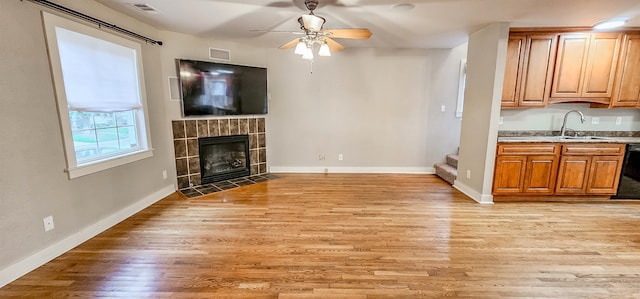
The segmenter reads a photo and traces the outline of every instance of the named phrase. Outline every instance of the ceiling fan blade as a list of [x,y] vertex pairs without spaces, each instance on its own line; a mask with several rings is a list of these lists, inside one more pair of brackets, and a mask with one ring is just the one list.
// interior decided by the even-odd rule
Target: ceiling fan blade
[[277,1],[275,2],[274,2],[267,4],[267,7],[282,8],[290,7],[294,4],[288,1]]
[[324,34],[329,37],[334,38],[339,38],[360,39],[366,39],[371,38],[372,34],[369,29],[363,28],[357,28],[355,29],[342,29],[324,30]]
[[250,32],[270,33],[283,33],[295,35],[303,35],[304,33],[305,32],[297,31],[288,31],[270,30],[253,29],[249,29]]
[[297,38],[292,40],[291,41],[284,44],[279,47],[281,49],[286,49],[291,48],[295,46],[296,46],[299,41],[299,39]]
[[328,37],[326,37],[324,38],[331,51],[335,52],[344,50],[344,46],[332,39]]

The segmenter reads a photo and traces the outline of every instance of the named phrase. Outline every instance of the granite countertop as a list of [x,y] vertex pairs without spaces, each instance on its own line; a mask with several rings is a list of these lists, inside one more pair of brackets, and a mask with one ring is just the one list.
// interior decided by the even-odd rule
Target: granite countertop
[[609,132],[605,131],[585,132],[572,132],[571,136],[579,136],[575,137],[560,138],[559,132],[553,131],[500,131],[499,133],[498,142],[511,143],[519,142],[530,143],[542,142],[559,143],[640,143],[640,132],[613,131]]
[[578,138],[561,138],[558,136],[520,136],[518,137],[498,137],[498,142],[509,143],[522,142],[539,143],[537,142],[568,143],[640,143],[640,137],[597,137],[592,139]]

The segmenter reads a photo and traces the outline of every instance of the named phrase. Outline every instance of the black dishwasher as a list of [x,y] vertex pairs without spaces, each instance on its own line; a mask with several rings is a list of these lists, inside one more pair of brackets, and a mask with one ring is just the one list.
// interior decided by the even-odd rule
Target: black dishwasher
[[627,144],[626,150],[617,193],[612,199],[636,199],[640,200],[640,144]]

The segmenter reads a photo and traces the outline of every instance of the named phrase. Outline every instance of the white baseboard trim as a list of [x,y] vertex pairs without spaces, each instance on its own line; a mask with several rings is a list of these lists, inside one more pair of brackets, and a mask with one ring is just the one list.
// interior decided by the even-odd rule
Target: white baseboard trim
[[276,166],[272,166],[268,168],[270,173],[378,173],[401,174],[435,174],[435,168],[431,167],[298,167]]
[[160,190],[153,193],[147,196],[125,208],[109,216],[50,246],[0,271],[0,288],[52,260],[111,227],[162,199],[176,191],[173,184],[164,187]]
[[455,180],[454,183],[453,187],[468,196],[475,201],[482,204],[493,204],[493,196],[491,195],[482,194],[476,191],[467,185],[464,184],[457,180]]

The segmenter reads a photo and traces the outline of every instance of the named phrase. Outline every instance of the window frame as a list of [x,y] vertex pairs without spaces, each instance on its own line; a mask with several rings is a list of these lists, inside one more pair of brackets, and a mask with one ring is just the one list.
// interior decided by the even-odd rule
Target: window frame
[[[144,159],[153,156],[149,124],[142,57],[141,45],[128,39],[52,14],[43,11],[42,15],[48,52],[58,111],[67,166],[66,171],[70,180],[76,178]],[[117,155],[79,165],[76,156],[67,101],[56,32],[56,27],[62,28],[133,49],[136,54],[137,74],[139,95],[141,107],[136,114],[136,125],[140,146],[138,150],[128,151],[123,151],[121,155]]]
[[458,92],[456,110],[456,116],[457,118],[461,118],[463,114],[464,99],[464,95],[466,84],[466,77],[467,63],[466,59],[461,59],[458,86]]

